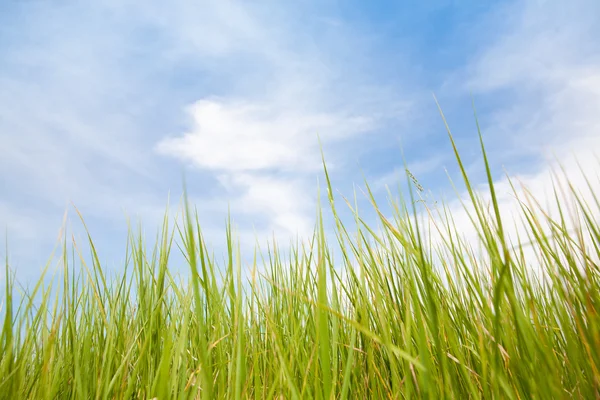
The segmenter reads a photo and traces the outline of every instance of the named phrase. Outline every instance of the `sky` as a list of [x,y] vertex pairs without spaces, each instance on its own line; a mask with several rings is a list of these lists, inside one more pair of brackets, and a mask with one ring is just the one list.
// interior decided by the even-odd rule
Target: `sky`
[[440,103],[474,183],[485,182],[472,104],[474,102],[499,191],[502,208],[508,215],[516,209],[505,175],[519,178],[544,200],[549,198],[550,174],[560,164],[574,177],[582,166],[594,179],[600,145],[600,42],[600,3],[593,0],[460,1],[456,0],[406,1],[316,1],[150,0],[7,0],[0,2],[0,227],[6,240],[11,268],[24,280],[36,278],[53,249],[65,216],[79,243],[84,239],[74,205],[82,213],[105,264],[117,268],[124,263],[127,223],[141,221],[150,241],[166,211],[178,208],[184,178],[209,245],[217,252],[224,246],[225,222],[230,211],[244,251],[252,251],[255,239],[307,237],[314,226],[319,187],[323,190],[322,149],[337,192],[349,197],[367,178],[379,199],[385,199],[386,185],[395,186],[404,171],[404,159],[423,187],[443,199],[460,215],[448,177],[459,178],[450,144],[433,95]]

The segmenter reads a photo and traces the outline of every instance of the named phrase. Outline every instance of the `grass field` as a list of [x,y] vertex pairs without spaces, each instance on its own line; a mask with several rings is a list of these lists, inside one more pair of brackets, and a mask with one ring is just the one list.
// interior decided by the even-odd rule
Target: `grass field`
[[[340,197],[335,199],[326,169],[330,205],[325,208],[335,222],[335,235],[326,235],[321,212],[313,236],[286,252],[273,245],[257,253],[252,264],[243,263],[230,224],[227,231],[227,262],[217,264],[203,238],[200,223],[185,201],[179,219],[170,222],[167,216],[152,253],[138,234],[130,234],[126,266],[120,277],[108,279],[89,238],[93,262],[84,264],[67,240],[62,243],[62,273],[50,287],[43,279],[27,293],[20,293],[7,262],[6,294],[2,306],[5,318],[1,333],[0,398],[7,399],[241,399],[394,399],[399,398],[600,399],[600,271],[597,260],[600,254],[600,201],[586,202],[573,187],[556,185],[557,216],[550,216],[529,197],[521,198],[520,217],[526,232],[519,247],[510,242],[505,228],[515,222],[502,219],[493,185],[489,185],[487,204],[471,186],[457,150],[456,156],[470,199],[465,205],[480,241],[476,244],[464,240],[447,208],[440,204],[427,209],[437,224],[424,226],[418,186],[392,205],[393,212],[385,212],[372,200],[380,221],[370,227],[357,211],[352,222],[338,217],[339,207],[355,207]],[[177,278],[169,271],[170,256],[181,250],[190,268],[187,278]],[[492,184],[490,167],[484,156],[487,177]]]

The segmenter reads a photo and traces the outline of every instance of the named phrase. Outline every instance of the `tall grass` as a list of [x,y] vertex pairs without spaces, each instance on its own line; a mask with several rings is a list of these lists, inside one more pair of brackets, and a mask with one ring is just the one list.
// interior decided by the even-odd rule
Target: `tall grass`
[[[480,398],[513,399],[600,398],[600,349],[599,284],[600,226],[596,220],[600,203],[586,204],[574,188],[555,188],[559,217],[550,217],[529,195],[521,199],[521,219],[525,223],[527,247],[511,245],[505,228],[514,221],[503,221],[482,142],[491,203],[486,204],[472,186],[452,140],[469,198],[465,206],[479,239],[477,244],[465,241],[446,206],[425,209],[438,222],[425,225],[417,190],[393,202],[391,214],[381,210],[367,184],[365,192],[378,216],[377,227],[368,225],[350,202],[335,197],[325,168],[329,206],[335,225],[334,235],[326,236],[321,210],[312,236],[285,254],[274,243],[264,252],[256,251],[252,265],[241,264],[243,259],[229,223],[226,236],[227,254],[225,264],[217,264],[208,249],[196,214],[185,201],[182,216],[173,223],[166,215],[152,252],[147,251],[141,235],[129,234],[126,266],[118,278],[106,278],[90,236],[91,263],[87,263],[64,238],[61,279],[46,287],[43,276],[36,287],[18,296],[7,260],[0,365],[0,398],[13,399],[213,399],[222,398],[289,399]],[[186,279],[176,279],[168,269],[172,251],[182,251],[190,272]],[[354,222],[342,221],[337,211],[342,206],[353,210]],[[568,216],[574,210],[582,222],[572,229]],[[564,204],[563,194],[570,193],[571,203]]]

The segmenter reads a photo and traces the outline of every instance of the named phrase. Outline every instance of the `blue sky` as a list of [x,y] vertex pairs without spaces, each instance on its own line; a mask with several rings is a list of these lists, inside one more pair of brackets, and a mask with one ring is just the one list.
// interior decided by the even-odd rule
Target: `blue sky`
[[[543,197],[549,183],[548,172],[560,162],[576,173],[573,154],[588,171],[598,166],[593,155],[600,147],[600,38],[600,3],[591,0],[469,1],[444,0],[420,1],[249,1],[176,0],[169,2],[130,0],[8,0],[0,3],[0,226],[7,231],[11,264],[22,279],[37,275],[54,245],[66,209],[75,232],[81,233],[71,202],[83,213],[105,261],[117,267],[124,257],[126,216],[141,220],[152,238],[170,196],[174,209],[179,199],[184,173],[207,237],[217,250],[223,241],[224,224],[229,206],[244,247],[250,250],[254,238],[304,236],[310,232],[314,219],[318,178],[322,180],[318,134],[337,189],[349,197],[365,175],[383,198],[386,184],[394,185],[402,169],[401,147],[414,174],[429,191],[452,198],[446,174],[457,174],[449,143],[431,93],[438,97],[475,181],[483,181],[471,100],[473,95],[499,187],[506,188],[505,172],[518,177]],[[514,208],[507,188],[500,196],[506,213]]]

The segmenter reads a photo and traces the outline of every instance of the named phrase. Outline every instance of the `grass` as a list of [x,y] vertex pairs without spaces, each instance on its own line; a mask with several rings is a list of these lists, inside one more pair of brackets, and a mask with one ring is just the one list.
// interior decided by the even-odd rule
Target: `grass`
[[[126,268],[115,278],[106,278],[90,236],[91,264],[77,254],[79,247],[62,241],[61,276],[46,286],[43,275],[36,287],[17,296],[7,259],[5,297],[2,307],[5,317],[0,339],[0,398],[11,399],[242,399],[321,399],[474,398],[517,399],[600,398],[600,352],[599,281],[600,227],[596,220],[600,203],[587,204],[573,187],[555,186],[557,217],[551,217],[527,195],[520,201],[527,246],[511,246],[505,227],[515,222],[502,220],[487,158],[483,163],[489,182],[489,204],[474,190],[452,140],[470,199],[464,204],[479,238],[480,251],[464,239],[445,205],[425,209],[438,223],[426,226],[418,216],[420,186],[412,174],[406,176],[418,190],[391,204],[393,212],[385,215],[367,186],[366,193],[379,217],[378,228],[368,225],[352,204],[342,199],[353,212],[354,223],[342,222],[326,168],[329,207],[335,223],[335,233],[327,238],[320,210],[313,236],[285,253],[274,242],[266,252],[256,251],[252,265],[245,265],[228,223],[226,261],[218,266],[205,243],[198,218],[186,201],[175,224],[166,217],[152,252],[147,250],[141,235],[129,234]],[[172,251],[182,251],[190,272],[186,279],[174,278],[169,268]],[[568,215],[578,215],[574,229]]]

